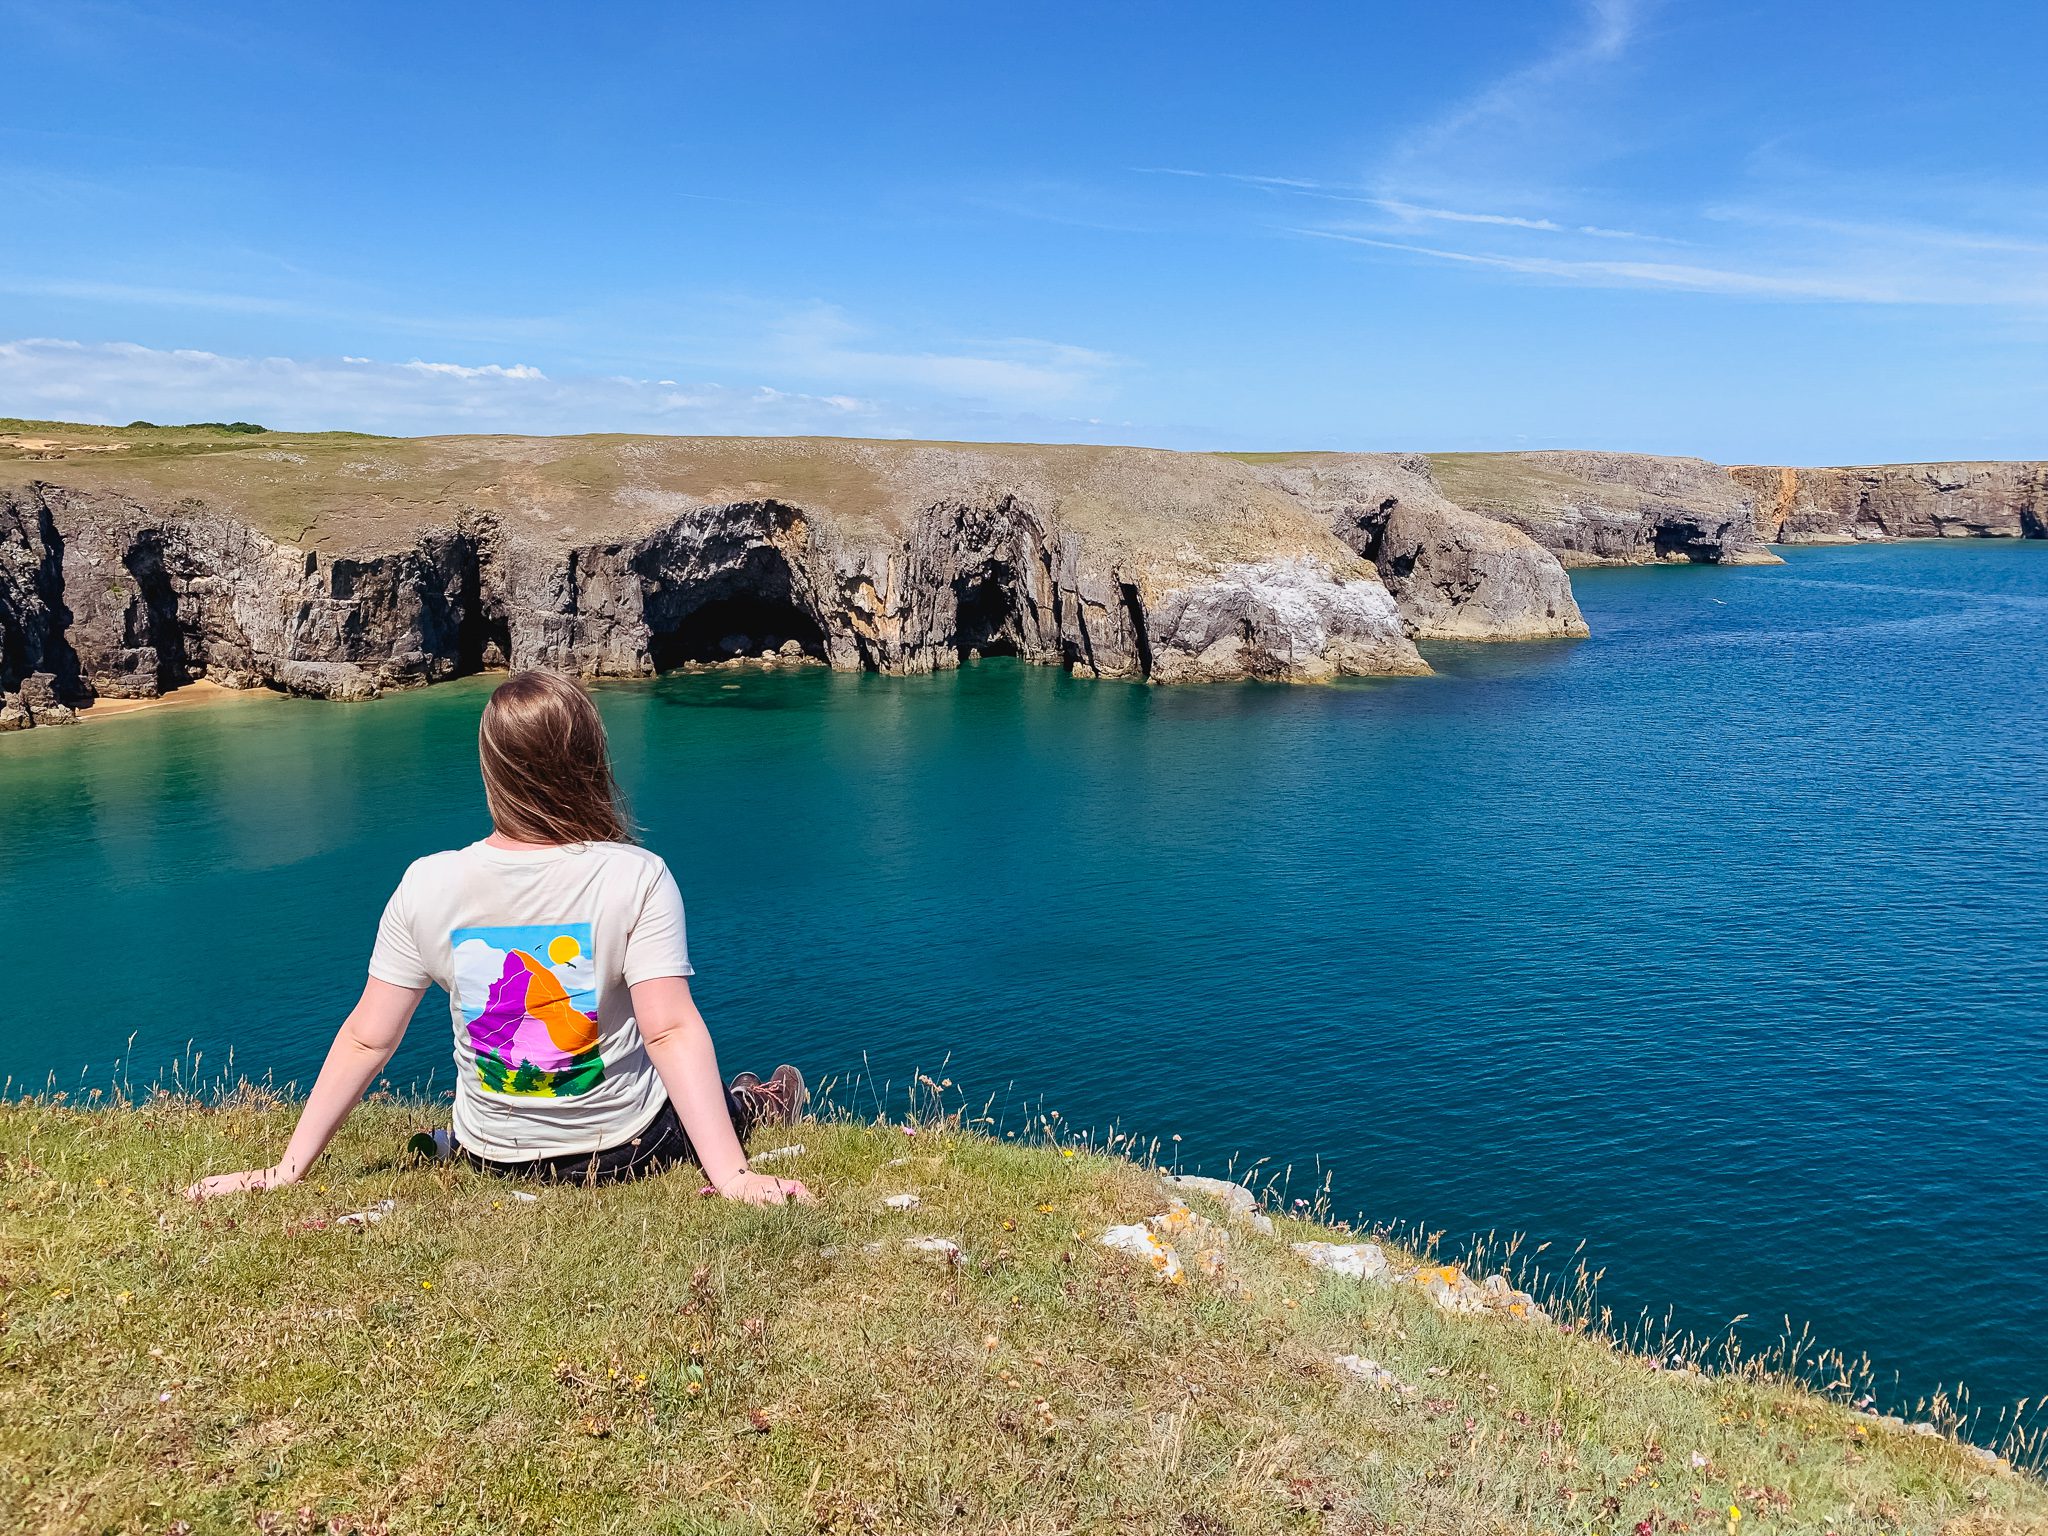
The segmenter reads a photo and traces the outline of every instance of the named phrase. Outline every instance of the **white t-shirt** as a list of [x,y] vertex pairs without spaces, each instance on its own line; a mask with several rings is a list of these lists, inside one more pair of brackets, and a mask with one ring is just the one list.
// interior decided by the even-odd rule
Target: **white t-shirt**
[[598,843],[509,851],[480,842],[413,862],[383,912],[369,975],[407,989],[436,983],[449,993],[457,1064],[453,1124],[458,1142],[481,1157],[506,1162],[586,1154],[629,1141],[648,1126],[665,1100],[665,1089],[645,1050],[627,989],[648,979],[691,975],[679,888],[661,858],[632,844]]

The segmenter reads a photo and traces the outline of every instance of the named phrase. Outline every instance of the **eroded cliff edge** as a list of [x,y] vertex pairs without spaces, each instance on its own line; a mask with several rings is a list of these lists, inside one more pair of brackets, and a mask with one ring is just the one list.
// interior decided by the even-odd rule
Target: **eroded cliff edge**
[[[977,655],[1008,654],[1090,675],[1170,683],[1252,678],[1298,681],[1425,672],[1417,636],[1584,633],[1556,559],[1529,540],[1461,528],[1477,557],[1453,580],[1428,531],[1462,516],[1434,492],[1420,460],[1282,475],[1229,458],[1145,450],[799,440],[446,438],[421,441],[268,434],[256,440],[98,429],[95,443],[15,435],[18,462],[0,483],[0,708],[8,725],[55,720],[94,696],[149,697],[196,678],[348,699],[494,666],[547,667],[591,677],[630,676],[760,654],[894,673],[932,672]],[[1316,489],[1336,484],[1404,509],[1361,538],[1351,502]],[[1522,594],[1541,590],[1541,612],[1523,613]],[[1451,627],[1444,615],[1461,603],[1472,615]]]
[[777,439],[451,437],[428,439],[0,423],[0,728],[63,720],[95,697],[150,697],[197,678],[347,699],[496,666],[542,666],[590,677],[631,676],[761,654],[892,673],[923,673],[1002,653],[1091,675],[1170,683],[1253,678],[1292,681],[1426,672],[1417,639],[1549,639],[1586,634],[1564,567],[1594,562],[1772,560],[1765,539],[2042,532],[2041,466],[1930,466],[1894,471],[1768,471],[1626,455],[1183,454],[1141,449]]

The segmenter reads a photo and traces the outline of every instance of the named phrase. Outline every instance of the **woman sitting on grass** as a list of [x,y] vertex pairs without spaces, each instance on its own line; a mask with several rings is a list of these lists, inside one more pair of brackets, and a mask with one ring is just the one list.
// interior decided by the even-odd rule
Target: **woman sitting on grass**
[[628,841],[599,713],[579,686],[548,673],[516,673],[494,692],[482,714],[479,753],[493,833],[479,843],[420,859],[409,868],[383,913],[363,995],[337,1035],[282,1159],[273,1167],[205,1178],[186,1191],[194,1200],[292,1183],[302,1179],[396,1049],[429,983],[450,994],[457,1070],[453,1115],[455,1147],[476,1167],[509,1176],[596,1184],[636,1178],[694,1159],[719,1194],[758,1205],[813,1199],[803,1183],[751,1172],[741,1143],[754,1124],[795,1122],[808,1098],[800,1072],[784,1064],[765,1083],[747,1073],[722,1088],[711,1037],[691,995],[683,908],[677,885],[662,859]]

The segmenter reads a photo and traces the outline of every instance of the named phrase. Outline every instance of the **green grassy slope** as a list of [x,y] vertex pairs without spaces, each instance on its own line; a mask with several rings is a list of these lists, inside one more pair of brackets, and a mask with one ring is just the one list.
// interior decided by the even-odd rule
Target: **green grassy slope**
[[[2048,1496],[2033,1480],[1761,1375],[1664,1371],[1557,1324],[1442,1313],[1414,1284],[1363,1284],[1310,1269],[1288,1241],[1344,1234],[1285,1218],[1274,1237],[1233,1226],[1222,1271],[1171,1284],[1093,1239],[1166,1208],[1159,1180],[1135,1163],[1085,1148],[1024,1145],[958,1128],[810,1123],[785,1136],[808,1150],[780,1164],[823,1195],[815,1209],[755,1211],[700,1197],[687,1174],[606,1191],[547,1189],[520,1201],[512,1185],[459,1169],[402,1167],[394,1154],[421,1111],[374,1100],[352,1121],[312,1184],[197,1209],[177,1197],[188,1177],[268,1159],[289,1130],[291,1106],[249,1094],[214,1110],[166,1097],[135,1107],[0,1106],[0,1529],[11,1531],[887,1531],[1460,1532],[1490,1531],[2001,1532],[2048,1529]],[[1334,1354],[1371,1356],[1406,1386],[1376,1390],[1333,1366]],[[903,1239],[930,1234],[961,1245],[957,1264],[906,1253]],[[390,1199],[378,1224],[338,1228],[331,1219]],[[899,1191],[921,1196],[915,1212],[882,1208]]]
[[346,433],[245,433],[204,426],[124,428],[0,419],[0,481],[36,481],[161,507],[188,503],[240,519],[275,539],[321,551],[365,553],[399,549],[466,513],[490,513],[531,539],[569,545],[631,538],[668,524],[694,506],[774,498],[826,517],[840,533],[893,542],[926,507],[982,497],[993,488],[1017,492],[1040,509],[1056,505],[1062,528],[1089,537],[1107,559],[1142,556],[1149,569],[1168,571],[1308,552],[1347,568],[1356,558],[1317,520],[1222,456],[1083,445],[975,444],[832,438],[729,438],[610,434],[552,437],[496,435],[384,438]]

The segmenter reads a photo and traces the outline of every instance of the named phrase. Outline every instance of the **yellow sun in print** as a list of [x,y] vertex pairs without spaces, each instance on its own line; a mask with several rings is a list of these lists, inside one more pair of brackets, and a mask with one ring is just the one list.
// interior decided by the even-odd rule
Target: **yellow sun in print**
[[563,935],[553,939],[549,945],[548,952],[550,961],[555,964],[568,964],[576,960],[582,952],[579,942],[573,937]]

